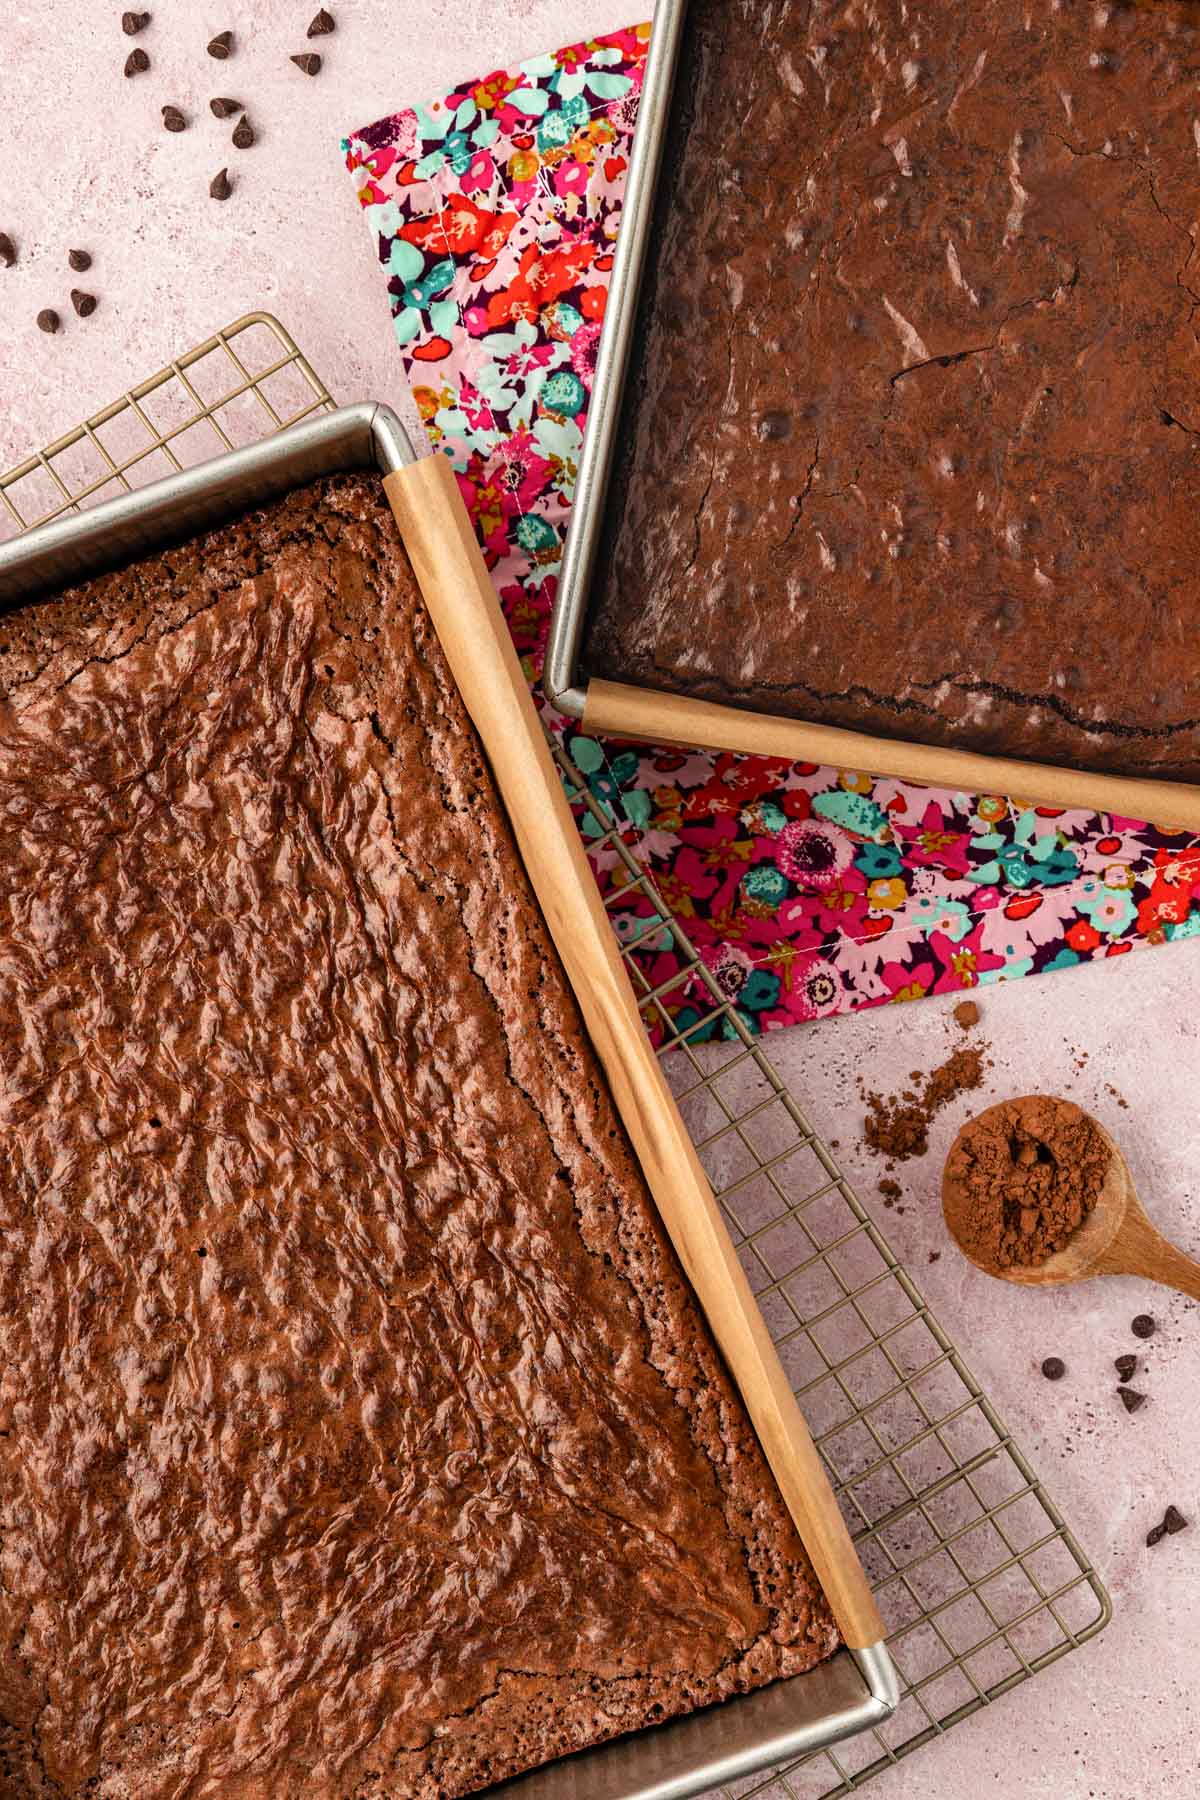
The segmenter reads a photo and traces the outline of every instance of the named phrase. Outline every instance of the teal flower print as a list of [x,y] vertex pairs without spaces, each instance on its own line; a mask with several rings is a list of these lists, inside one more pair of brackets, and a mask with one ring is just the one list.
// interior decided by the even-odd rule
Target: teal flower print
[[760,835],[778,836],[788,822],[788,816],[779,805],[770,800],[759,800],[742,809],[741,818],[748,830]]
[[778,869],[772,865],[760,864],[748,870],[742,880],[742,887],[748,898],[772,906],[777,905],[787,898],[790,890],[790,884]]
[[582,95],[577,95],[564,103],[558,111],[545,113],[537,127],[537,144],[539,151],[544,152],[563,148],[569,144],[579,130],[589,122],[590,110]]
[[841,825],[845,830],[865,839],[878,839],[890,828],[887,814],[878,805],[861,795],[848,791],[839,790],[816,795],[812,803],[813,812],[823,818]]
[[548,521],[535,514],[527,513],[519,516],[513,525],[513,535],[518,546],[529,555],[536,558],[558,549],[559,543],[558,535]]
[[563,417],[572,418],[585,410],[588,397],[586,388],[578,376],[569,370],[561,370],[547,377],[542,386],[539,397],[542,408],[547,412]]
[[773,1009],[778,1001],[782,982],[778,975],[762,969],[754,969],[748,975],[737,997],[737,1007],[753,1013]]
[[568,342],[586,323],[581,312],[567,301],[560,300],[553,303],[545,309],[542,316],[551,336]]
[[446,258],[432,267],[423,275],[407,284],[400,295],[393,299],[393,324],[398,342],[403,345],[412,341],[422,329],[425,311],[428,310],[433,328],[439,331],[452,330],[458,320],[458,308],[453,300],[438,299],[451,287],[455,272],[454,262]]
[[862,847],[855,855],[854,864],[866,877],[869,881],[892,878],[902,874],[903,862],[899,852],[893,844],[869,844]]

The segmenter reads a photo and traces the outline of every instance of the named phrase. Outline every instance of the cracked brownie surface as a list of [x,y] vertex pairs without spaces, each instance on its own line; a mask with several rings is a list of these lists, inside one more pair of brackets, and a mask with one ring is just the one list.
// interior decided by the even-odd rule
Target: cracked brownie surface
[[590,674],[889,735],[1103,769],[1200,778],[1200,609],[1197,605],[1200,266],[1195,255],[1200,11],[1194,0],[852,0],[693,0],[624,427],[623,452],[584,660]]
[[834,1647],[830,1612],[657,1219],[531,892],[477,740],[428,621],[377,481],[345,476],[64,596],[0,616],[0,1795],[395,1800],[457,1796],[563,1753],[809,1666]]

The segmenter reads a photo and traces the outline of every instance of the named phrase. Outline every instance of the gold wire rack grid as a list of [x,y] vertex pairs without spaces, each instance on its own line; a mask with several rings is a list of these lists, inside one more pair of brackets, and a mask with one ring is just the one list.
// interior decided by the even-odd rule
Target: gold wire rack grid
[[70,510],[82,510],[245,444],[335,405],[326,388],[283,326],[268,313],[255,312],[238,319],[0,477],[0,542]]
[[[849,1793],[1096,1635],[1112,1617],[1110,1599],[1086,1555],[813,1126],[634,853],[637,836],[556,745],[556,756],[572,806],[589,814],[588,851],[617,858],[621,874],[604,898],[608,909],[622,908],[621,949],[645,1020],[847,1520],[881,1611],[903,1691],[899,1710],[885,1726],[733,1787],[712,1790],[712,1800],[830,1800]],[[670,977],[653,986],[633,952],[672,951]],[[631,933],[628,907],[639,892],[649,905]]]
[[[589,850],[618,859],[623,878],[605,898],[610,909],[641,893],[649,910],[621,945],[641,1009],[846,1516],[878,1600],[902,1684],[901,1708],[886,1726],[713,1795],[720,1800],[827,1800],[849,1793],[1097,1634],[1112,1616],[1108,1594],[1057,1509],[845,1178],[824,1142],[666,904],[612,811],[556,743],[560,772],[576,813],[589,815]],[[0,539],[276,431],[335,403],[287,331],[268,313],[252,313],[229,326],[0,478]],[[655,947],[673,951],[673,972],[653,987],[631,952]]]

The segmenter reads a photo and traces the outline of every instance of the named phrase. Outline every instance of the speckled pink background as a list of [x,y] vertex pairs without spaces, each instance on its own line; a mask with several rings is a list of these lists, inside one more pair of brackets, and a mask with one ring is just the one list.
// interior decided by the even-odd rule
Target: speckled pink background
[[[290,65],[317,0],[163,1],[143,38],[153,70],[126,82],[118,0],[25,0],[6,14],[0,53],[0,226],[18,242],[19,266],[0,273],[0,466],[10,463],[241,311],[269,307],[294,332],[338,398],[404,399],[383,284],[376,278],[337,148],[340,133],[475,72],[633,19],[625,0],[338,0],[321,76],[310,82]],[[1192,1304],[1119,1280],[1052,1295],[1022,1294],[974,1273],[945,1245],[936,1198],[940,1159],[968,1107],[961,1101],[940,1119],[927,1160],[906,1165],[904,1211],[879,1212],[888,1232],[1110,1586],[1117,1617],[1100,1639],[871,1785],[881,1799],[1184,1800],[1198,1789],[1194,1698],[1200,1657],[1200,1315]],[[1200,1049],[1197,1038],[1200,941],[985,991],[981,1000],[994,1063],[980,1103],[1031,1088],[1065,1093],[1093,1108],[1124,1145],[1145,1203],[1182,1245],[1200,1251]],[[885,1091],[941,1059],[951,1039],[947,1002],[924,1001],[778,1034],[767,1048],[874,1206],[879,1167],[861,1151],[854,1072]],[[1133,1419],[1116,1402],[1111,1357],[1130,1347],[1128,1318],[1149,1307],[1162,1321],[1139,1378],[1151,1402]],[[236,152],[206,103],[217,92],[245,100],[260,140],[252,152]],[[1170,1500],[1198,1522],[1149,1552],[1143,1536]],[[204,55],[207,38],[229,27],[239,52],[223,65]],[[100,296],[94,318],[78,322],[67,299],[73,283]],[[208,200],[208,180],[225,163],[238,185],[224,206]],[[64,333],[51,340],[35,328],[36,311],[50,304],[64,314]],[[188,133],[165,134],[159,109],[170,101],[193,117]],[[97,260],[87,277],[71,276],[65,254],[72,244],[89,248]],[[1036,1371],[1051,1352],[1067,1360],[1067,1379],[1052,1387]]]

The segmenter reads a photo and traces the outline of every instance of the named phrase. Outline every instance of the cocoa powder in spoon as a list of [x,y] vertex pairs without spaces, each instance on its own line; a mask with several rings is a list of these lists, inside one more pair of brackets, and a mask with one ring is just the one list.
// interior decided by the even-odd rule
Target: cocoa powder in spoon
[[1111,1151],[1090,1117],[1072,1102],[1048,1096],[1029,1096],[989,1109],[965,1127],[948,1158],[947,1173],[958,1185],[965,1199],[957,1230],[964,1249],[980,1262],[996,1267],[1035,1266],[1062,1249],[1094,1208],[1110,1165]]

